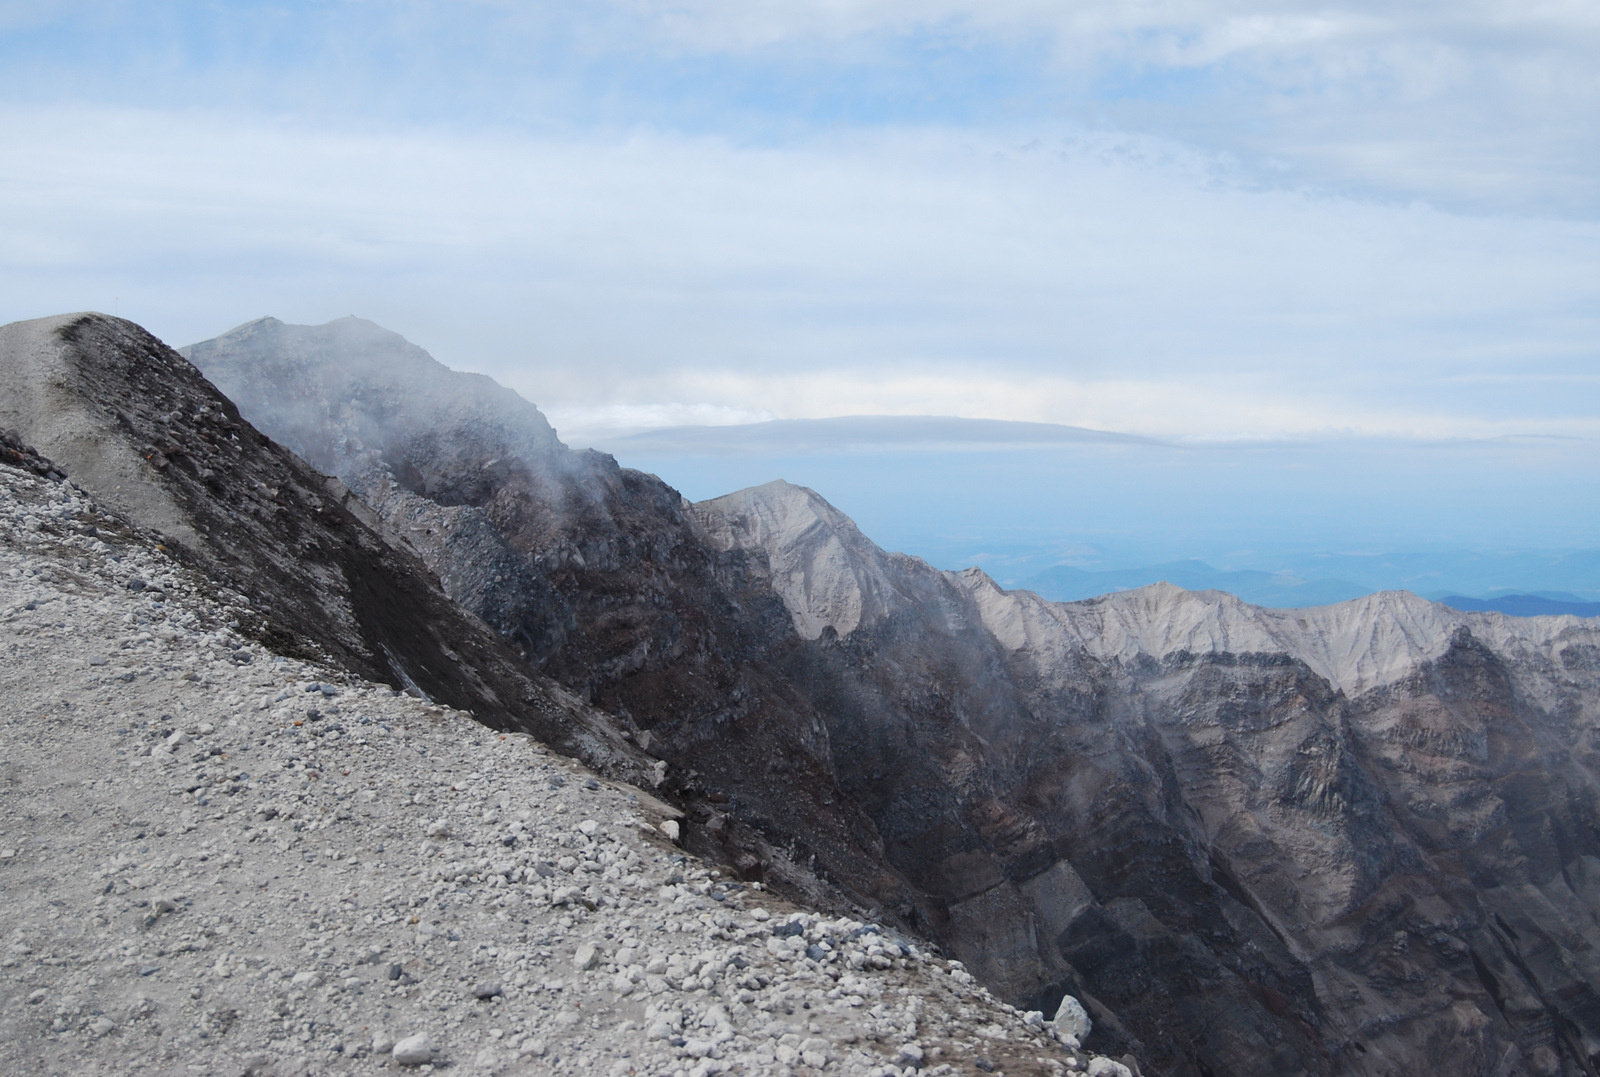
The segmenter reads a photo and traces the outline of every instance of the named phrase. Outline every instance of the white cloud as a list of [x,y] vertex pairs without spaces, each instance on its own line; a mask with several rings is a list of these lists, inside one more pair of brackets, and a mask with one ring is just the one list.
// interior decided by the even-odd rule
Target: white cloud
[[1592,214],[1600,210],[1600,160],[1590,122],[1600,105],[1600,7],[1580,2],[1337,0],[1310,8],[1296,0],[867,0],[823,4],[807,0],[620,0],[681,48],[705,54],[760,55],[778,62],[791,55],[839,50],[863,64],[926,41],[954,50],[1010,49],[1022,67],[1040,47],[1049,55],[1027,86],[1045,109],[1084,120],[1098,118],[1239,154],[1253,163],[1264,183],[1277,178],[1382,196],[1427,199],[1450,205]]
[[813,138],[774,148],[657,133],[585,138],[315,129],[224,114],[11,106],[0,110],[10,150],[0,170],[0,319],[114,305],[182,344],[265,313],[307,323],[356,312],[405,333],[451,364],[502,376],[541,404],[599,423],[606,409],[695,408],[796,417],[848,413],[940,413],[1042,420],[1182,436],[1254,436],[1331,429],[1452,435],[1591,431],[1600,388],[1571,378],[1593,372],[1600,293],[1600,226],[1574,221],[1481,217],[1249,187],[1227,159],[1168,142],[1054,126],[983,135],[951,130],[903,130]]

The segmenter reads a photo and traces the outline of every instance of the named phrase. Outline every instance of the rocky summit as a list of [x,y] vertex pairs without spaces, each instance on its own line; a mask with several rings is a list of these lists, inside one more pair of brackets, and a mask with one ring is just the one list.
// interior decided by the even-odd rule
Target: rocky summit
[[[1600,1063],[1600,823],[1600,622],[1459,612],[1398,592],[1311,610],[1272,610],[1163,585],[1062,605],[882,550],[816,492],[778,482],[692,505],[658,479],[562,446],[536,408],[483,378],[451,372],[397,336],[355,318],[311,328],[264,319],[176,354],[124,321],[77,315],[0,329],[0,424],[18,428],[15,474],[43,490],[60,472],[212,589],[252,652],[297,664],[265,707],[282,727],[309,737],[277,694],[348,677],[386,684],[401,710],[434,700],[581,757],[614,783],[618,824],[683,850],[720,910],[759,898],[793,944],[770,941],[745,920],[700,925],[789,953],[840,1014],[870,1009],[869,996],[843,980],[881,958],[961,974],[894,985],[933,1008],[946,981],[975,976],[972,1010],[943,1009],[946,1040],[893,1043],[881,1026],[795,1022],[783,1054],[751,1037],[743,1013],[768,999],[716,962],[704,1009],[662,1018],[686,1045],[696,1019],[751,1041],[701,1057],[551,1053],[583,1072],[669,1072],[723,1064],[746,1072],[916,1071],[1236,1074],[1595,1074]],[[645,846],[596,847],[596,830],[567,846],[550,836],[506,875],[485,852],[463,874],[519,886],[531,939],[553,915],[576,966],[601,965],[613,945],[645,954],[659,910],[584,933],[622,887],[556,906],[538,867],[650,864]],[[384,1027],[386,1064],[464,1064],[472,1023]],[[516,1002],[503,961],[448,973],[481,1006]],[[488,816],[531,824],[535,790],[478,777]],[[614,981],[583,1041],[602,1044],[652,963],[641,980]],[[300,1018],[250,1031],[263,1050],[322,1043]],[[525,1063],[521,1038],[555,1042],[525,1007],[515,1052],[482,1065]],[[390,912],[342,910],[352,940]],[[558,946],[484,942],[532,961]],[[86,1008],[52,1035],[94,1035]],[[459,725],[424,752],[484,736]],[[906,948],[859,948],[869,926]],[[263,499],[254,482],[293,492],[292,504]],[[386,1019],[359,1007],[338,1023],[367,1025]],[[318,740],[319,792],[335,741]],[[1030,1044],[998,1059],[988,1043]],[[658,1012],[621,1018],[652,1029]]]

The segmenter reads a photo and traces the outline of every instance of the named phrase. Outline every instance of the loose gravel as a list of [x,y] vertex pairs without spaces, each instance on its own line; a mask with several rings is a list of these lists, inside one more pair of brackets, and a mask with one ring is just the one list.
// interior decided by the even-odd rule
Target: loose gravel
[[643,790],[606,781],[525,736],[496,734],[460,714],[319,665],[277,657],[233,630],[249,601],[184,568],[146,534],[103,512],[71,484],[0,465],[0,1073],[294,1075],[436,1070],[464,1074],[835,1074],[1128,1074],[1124,1064],[1090,1055],[1051,1020],[998,1003],[959,965],[880,925],[808,912],[682,853],[674,843],[678,813]]

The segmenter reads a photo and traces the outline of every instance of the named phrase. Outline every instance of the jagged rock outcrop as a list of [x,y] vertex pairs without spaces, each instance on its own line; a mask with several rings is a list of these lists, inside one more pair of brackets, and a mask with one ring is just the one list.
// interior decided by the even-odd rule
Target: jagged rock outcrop
[[[951,574],[877,548],[815,493],[779,482],[690,507],[661,483],[593,454],[565,454],[532,430],[451,427],[450,374],[430,372],[442,391],[437,441],[418,395],[413,425],[392,436],[376,414],[342,415],[330,431],[281,436],[347,447],[328,464],[361,489],[472,609],[481,610],[543,670],[620,716],[640,743],[671,764],[669,782],[690,804],[689,839],[739,862],[742,823],[809,862],[858,901],[877,904],[952,949],[1001,994],[1049,1013],[1068,989],[1088,1006],[1101,1050],[1133,1049],[1149,1072],[1168,1074],[1593,1074],[1600,1051],[1600,818],[1600,631],[1593,622],[1460,613],[1394,593],[1311,611],[1263,611],[1223,595],[1160,586],[1070,605],[1002,591],[979,571]],[[293,343],[330,329],[256,324],[189,352],[250,415],[272,415],[258,395],[290,369],[282,357],[316,352],[338,366],[338,348]],[[356,403],[398,391],[381,364],[364,363],[331,380]]]
[[281,654],[330,659],[355,673],[472,712],[489,725],[530,731],[619,774],[644,775],[650,763],[617,736],[607,720],[559,686],[532,673],[509,646],[445,595],[420,559],[383,541],[377,517],[338,480],[322,474],[262,434],[183,357],[131,322],[96,314],[74,314],[0,326],[0,427],[13,429],[134,526],[157,531],[178,554],[207,573],[236,611],[244,629]]

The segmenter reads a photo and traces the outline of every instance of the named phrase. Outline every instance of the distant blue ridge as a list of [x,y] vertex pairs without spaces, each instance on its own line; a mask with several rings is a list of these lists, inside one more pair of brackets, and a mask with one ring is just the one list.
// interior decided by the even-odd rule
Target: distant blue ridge
[[1568,614],[1580,617],[1600,617],[1600,602],[1586,602],[1555,599],[1533,594],[1511,594],[1488,599],[1473,598],[1459,595],[1448,595],[1435,600],[1458,610],[1476,612],[1498,612],[1513,616],[1539,616]]

